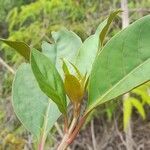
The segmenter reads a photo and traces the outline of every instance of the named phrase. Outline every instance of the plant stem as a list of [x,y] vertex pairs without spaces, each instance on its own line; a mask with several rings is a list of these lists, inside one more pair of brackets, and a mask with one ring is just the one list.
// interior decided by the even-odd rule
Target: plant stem
[[9,71],[14,75],[15,75],[15,71],[3,60],[0,56],[0,64],[2,64],[7,70],[8,68],[8,72]]
[[90,111],[83,115],[84,116],[80,119],[78,124],[77,125],[77,121],[80,115],[80,103],[79,105],[77,104],[74,105],[73,118],[71,122],[70,126],[67,131],[66,131],[64,136],[60,144],[57,149],[58,150],[65,150],[73,141],[76,137],[79,131],[83,125],[87,117],[90,112]]
[[44,150],[45,140],[44,136],[43,136],[38,146],[38,150]]
[[71,134],[75,127],[80,114],[80,103],[78,106],[78,103],[75,103],[74,106],[73,119],[69,128],[69,132],[68,130],[69,134]]
[[64,117],[64,130],[66,134],[68,131],[68,118],[66,114]]
[[68,132],[69,132],[70,135],[75,127],[77,120],[77,118],[75,116],[72,121]]
[[68,140],[67,141],[68,145],[71,144],[76,137],[79,131],[83,125],[87,117],[87,115],[85,116],[83,116],[80,120],[78,124],[74,130],[69,136]]
[[69,143],[68,145],[67,140],[69,136],[70,135],[66,134],[65,135],[57,149],[58,150],[64,150],[68,147]]

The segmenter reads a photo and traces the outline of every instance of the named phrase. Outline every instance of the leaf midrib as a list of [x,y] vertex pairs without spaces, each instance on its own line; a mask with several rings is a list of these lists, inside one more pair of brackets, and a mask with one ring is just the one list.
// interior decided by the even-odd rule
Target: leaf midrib
[[43,123],[43,125],[42,129],[43,129],[41,133],[41,138],[44,137],[42,138],[47,138],[44,136],[47,136],[46,133],[48,121],[48,115],[50,107],[50,101],[48,105],[48,106],[45,112]]
[[[136,68],[131,71],[124,77],[118,82],[113,86],[112,87],[111,89],[110,89],[105,93],[100,97],[102,98],[97,98],[96,102],[91,105],[89,106],[91,107],[88,107],[86,112],[88,113],[89,112],[93,109],[98,105],[100,104],[99,100],[100,102],[106,95],[107,97],[107,93],[108,94],[117,86],[123,81],[130,75],[135,71],[145,64],[147,62],[150,60],[150,58],[149,58],[144,61],[142,62],[144,63],[142,63],[136,67]],[[103,103],[106,101],[102,102]]]

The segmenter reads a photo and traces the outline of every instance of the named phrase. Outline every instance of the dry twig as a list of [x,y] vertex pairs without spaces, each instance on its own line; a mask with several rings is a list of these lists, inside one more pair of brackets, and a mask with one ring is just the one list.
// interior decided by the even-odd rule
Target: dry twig
[[6,68],[7,70],[13,74],[15,74],[15,71],[11,68],[13,67],[10,67],[0,56],[0,64]]

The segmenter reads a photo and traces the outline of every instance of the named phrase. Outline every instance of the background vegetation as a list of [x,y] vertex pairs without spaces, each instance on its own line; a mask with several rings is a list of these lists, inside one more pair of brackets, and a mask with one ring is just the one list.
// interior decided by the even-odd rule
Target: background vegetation
[[[13,40],[25,41],[27,43],[32,47],[40,48],[40,44],[43,40],[46,41],[51,42],[51,31],[56,31],[64,27],[74,31],[84,40],[86,38],[94,32],[100,22],[108,16],[109,12],[115,9],[121,8],[121,0],[4,0],[0,0],[0,37],[7,38]],[[120,97],[117,99],[124,99],[124,101],[120,101],[110,102],[104,105],[97,110],[89,117],[86,126],[88,127],[83,130],[71,148],[74,149],[86,149],[100,150],[100,145],[103,150],[129,149],[127,150],[137,149],[150,150],[150,144],[147,139],[150,139],[150,124],[149,120],[150,114],[149,108],[150,102],[150,85],[148,83],[131,92],[128,99]],[[24,128],[17,119],[13,111],[11,104],[11,86],[15,71],[20,63],[24,61],[22,57],[15,53],[8,47],[1,43],[0,46],[0,150],[21,150],[25,149],[27,150],[34,149],[34,140],[30,134]],[[150,0],[128,0],[129,16],[130,23],[131,23],[141,17],[150,13]],[[55,149],[57,142],[62,135],[61,130],[61,125],[55,124],[52,135],[51,133],[47,142],[47,150],[51,146]],[[122,28],[121,14],[119,19],[118,17],[113,24],[108,37],[107,40]]]

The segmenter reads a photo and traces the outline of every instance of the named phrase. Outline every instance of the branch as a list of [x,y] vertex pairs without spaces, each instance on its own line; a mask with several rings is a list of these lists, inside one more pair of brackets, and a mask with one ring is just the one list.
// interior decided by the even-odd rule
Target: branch
[[4,66],[7,70],[13,74],[15,74],[15,71],[3,60],[0,56],[0,65],[1,63],[3,67]]

